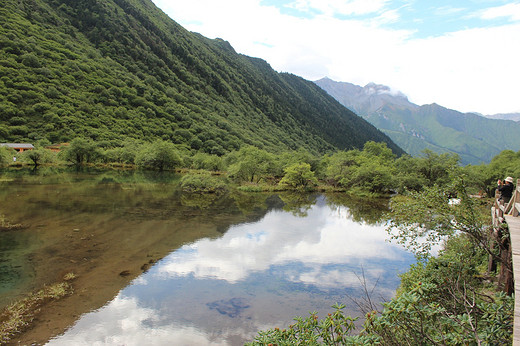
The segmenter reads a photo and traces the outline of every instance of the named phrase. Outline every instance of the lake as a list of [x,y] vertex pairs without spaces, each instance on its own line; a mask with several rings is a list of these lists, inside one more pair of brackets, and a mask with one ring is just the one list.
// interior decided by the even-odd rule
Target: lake
[[0,215],[4,219],[25,226],[19,230],[0,233],[0,307],[44,285],[60,281],[65,273],[73,272],[78,277],[73,281],[74,295],[44,307],[33,328],[18,338],[20,342],[45,342],[50,339],[49,345],[90,345],[99,344],[122,345],[240,345],[251,340],[259,330],[275,327],[287,327],[296,315],[304,317],[316,310],[321,317],[332,311],[331,306],[337,302],[345,304],[347,312],[354,316],[362,316],[359,306],[365,303],[364,289],[369,290],[372,301],[381,302],[391,298],[399,284],[398,274],[406,271],[416,259],[399,245],[389,243],[381,213],[386,207],[386,201],[353,199],[341,194],[244,193],[236,191],[220,196],[189,195],[180,191],[178,174],[131,171],[71,171],[55,169],[42,169],[35,172],[5,170],[0,176]]

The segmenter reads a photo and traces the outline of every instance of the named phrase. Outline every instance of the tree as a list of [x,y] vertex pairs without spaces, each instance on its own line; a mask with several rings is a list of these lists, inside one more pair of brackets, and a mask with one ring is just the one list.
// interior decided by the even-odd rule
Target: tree
[[285,174],[279,183],[282,186],[293,188],[305,188],[316,185],[318,182],[311,168],[310,164],[306,163],[299,163],[291,165],[284,170]]
[[[387,230],[391,235],[393,239],[407,247],[419,257],[425,259],[429,257],[432,246],[439,244],[447,238],[459,232],[466,235],[471,242],[473,246],[484,251],[494,260],[504,267],[503,275],[500,279],[507,284],[502,288],[509,294],[512,290],[513,274],[511,258],[504,259],[502,254],[509,252],[508,242],[501,239],[497,241],[491,237],[488,215],[479,210],[478,202],[468,194],[464,176],[454,177],[452,184],[441,187],[437,185],[425,188],[421,193],[412,192],[409,196],[394,198],[391,203],[391,211],[389,217],[391,221]],[[458,203],[449,203],[456,198]],[[499,253],[495,252],[495,247],[499,249]]]
[[144,144],[136,157],[136,164],[142,167],[154,169],[161,171],[168,169],[172,169],[182,164],[181,158],[174,144],[161,140],[157,140],[152,143]]
[[195,154],[192,158],[192,162],[191,167],[195,169],[203,169],[213,171],[218,171],[223,170],[224,166],[222,158],[218,156],[205,153],[199,153],[201,152]]
[[6,166],[14,159],[12,159],[15,153],[14,150],[11,149],[7,147],[0,146],[0,166]]
[[395,181],[398,192],[403,193],[407,191],[421,191],[425,185],[427,187],[427,181],[425,177],[419,173],[418,164],[418,159],[412,157],[408,155],[403,155],[396,160],[395,164],[397,173],[395,176]]
[[418,173],[422,175],[426,180],[427,186],[432,186],[435,184],[440,184],[442,185],[448,183],[450,179],[450,173],[454,170],[458,169],[460,160],[459,156],[456,154],[451,154],[447,153],[439,154],[427,149],[422,152],[424,156],[417,159],[417,165]]
[[41,147],[37,147],[37,148],[30,150],[25,151],[22,155],[26,158],[33,162],[34,166],[36,167],[41,164],[47,162],[52,162],[54,154],[49,150]]
[[[487,233],[485,227],[486,219],[478,209],[475,201],[467,193],[463,177],[458,177],[452,185],[427,187],[421,192],[412,192],[407,196],[399,196],[392,199],[389,217],[392,221],[389,225],[388,229],[393,239],[406,246],[417,255],[422,258],[427,258],[432,247],[439,244],[445,237],[450,236],[459,231],[466,233],[473,239],[476,245],[483,248],[487,248]],[[457,204],[449,203],[451,198],[458,198],[461,202]]]
[[237,180],[242,181],[254,182],[258,183],[262,178],[273,170],[274,162],[274,156],[266,151],[252,146],[248,146],[240,149],[238,152],[233,154],[227,159],[233,162],[229,167],[228,171],[231,177]]
[[338,152],[327,158],[326,178],[330,182],[337,186],[341,186],[347,188],[354,188],[361,192],[384,193],[397,188],[394,177],[396,172],[395,165],[395,156],[385,143],[377,143],[370,141],[365,144],[363,151],[356,150],[352,150],[345,152]]
[[92,161],[98,154],[97,148],[91,139],[81,138],[75,138],[65,150],[63,155],[66,160],[74,164],[79,166]]

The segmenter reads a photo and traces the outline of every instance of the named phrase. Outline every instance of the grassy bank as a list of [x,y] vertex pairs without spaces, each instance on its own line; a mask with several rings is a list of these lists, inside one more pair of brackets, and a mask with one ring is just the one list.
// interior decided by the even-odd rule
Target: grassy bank
[[0,312],[0,344],[5,344],[9,342],[14,335],[22,332],[29,327],[31,323],[38,314],[43,306],[53,301],[56,301],[73,293],[71,282],[76,276],[72,273],[64,275],[63,281],[44,287],[36,292],[30,294],[26,297],[19,300],[7,306],[4,310]]

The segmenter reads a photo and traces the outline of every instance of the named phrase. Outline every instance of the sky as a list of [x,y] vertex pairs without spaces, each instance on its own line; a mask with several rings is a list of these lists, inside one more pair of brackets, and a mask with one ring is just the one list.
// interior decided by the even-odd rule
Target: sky
[[276,71],[292,73],[312,81],[327,77],[340,82],[347,82],[362,86],[371,82],[386,85],[405,94],[411,102],[421,105],[434,103],[463,112],[475,112],[487,114],[520,112],[520,1],[490,0],[429,1],[424,0],[151,0],[182,27],[212,39],[220,38],[229,42],[238,53],[266,60]]

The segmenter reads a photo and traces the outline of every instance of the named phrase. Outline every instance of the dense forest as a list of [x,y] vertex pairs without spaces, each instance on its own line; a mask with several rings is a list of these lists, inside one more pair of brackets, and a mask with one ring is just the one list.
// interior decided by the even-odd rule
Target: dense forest
[[212,40],[185,30],[147,0],[74,1],[66,0],[5,0],[0,5],[0,142],[63,143],[80,136],[94,140],[101,146],[107,148],[121,147],[126,139],[148,142],[160,139],[197,151],[221,155],[248,144],[271,152],[304,148],[314,153],[322,153],[333,150],[359,148],[368,140],[384,142],[397,154],[403,153],[389,138],[374,127],[342,106],[314,84],[294,75],[274,71],[265,61],[237,54],[226,40]]

